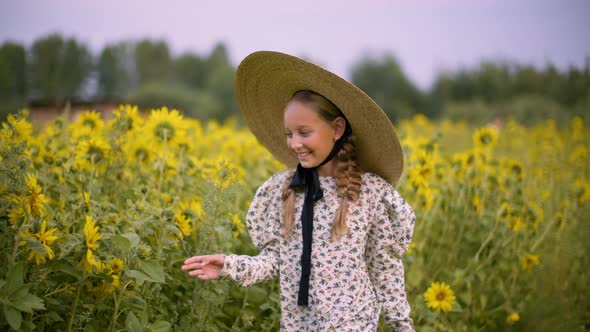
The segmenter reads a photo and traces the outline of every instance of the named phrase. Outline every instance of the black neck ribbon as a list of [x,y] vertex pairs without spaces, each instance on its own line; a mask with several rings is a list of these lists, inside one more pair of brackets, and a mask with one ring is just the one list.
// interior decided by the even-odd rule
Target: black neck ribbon
[[309,290],[309,285],[311,270],[311,261],[312,241],[314,208],[314,203],[323,198],[323,192],[319,182],[318,168],[332,160],[347,141],[350,134],[350,126],[347,126],[348,129],[342,137],[336,141],[330,153],[324,161],[316,167],[310,168],[305,168],[299,163],[290,184],[290,188],[301,188],[305,191],[304,202],[301,217],[303,247],[301,259],[301,274],[298,295],[298,305],[303,306],[308,306]]

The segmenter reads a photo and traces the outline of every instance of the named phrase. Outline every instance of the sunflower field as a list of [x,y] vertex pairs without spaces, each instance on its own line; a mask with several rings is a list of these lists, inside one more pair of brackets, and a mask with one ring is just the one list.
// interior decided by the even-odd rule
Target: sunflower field
[[[179,270],[184,260],[193,255],[212,253],[257,254],[245,227],[245,214],[257,187],[272,174],[285,169],[236,121],[203,123],[182,116],[178,111],[160,108],[141,116],[136,106],[122,105],[108,121],[92,110],[84,113],[71,123],[59,118],[42,128],[33,128],[25,111],[9,116],[0,129],[0,326],[1,330],[37,331],[278,331],[280,318],[278,281],[268,281],[245,289],[228,280],[203,282]],[[590,177],[589,154],[590,131],[580,117],[562,129],[550,120],[529,129],[509,120],[501,125],[473,128],[462,122],[432,122],[419,115],[396,126],[406,154],[405,171],[396,187],[417,212],[413,244],[404,258],[407,290],[417,331],[585,331],[590,329],[590,256],[590,226]]]

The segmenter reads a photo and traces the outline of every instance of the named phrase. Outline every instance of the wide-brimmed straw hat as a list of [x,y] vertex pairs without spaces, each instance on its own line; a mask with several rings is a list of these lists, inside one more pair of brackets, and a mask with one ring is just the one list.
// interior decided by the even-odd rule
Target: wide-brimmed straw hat
[[296,167],[298,160],[294,152],[289,149],[286,143],[283,114],[285,108],[294,93],[300,90],[309,90],[317,93],[328,99],[340,109],[351,125],[352,133],[356,138],[357,157],[362,169],[379,175],[393,185],[399,179],[403,166],[403,155],[401,146],[391,121],[377,104],[367,95],[357,87],[336,75],[312,63],[293,56],[277,52],[260,51],[248,55],[240,64],[237,70],[235,80],[235,91],[238,105],[246,123],[261,144],[265,146],[276,158],[289,167]]

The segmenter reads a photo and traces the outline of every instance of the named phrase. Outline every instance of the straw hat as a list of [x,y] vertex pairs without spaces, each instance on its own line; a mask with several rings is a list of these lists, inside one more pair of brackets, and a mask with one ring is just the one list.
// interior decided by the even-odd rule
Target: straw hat
[[316,65],[296,57],[276,52],[260,51],[251,54],[242,61],[237,70],[235,80],[235,92],[239,108],[245,119],[246,123],[261,144],[265,146],[276,158],[289,167],[295,167],[298,162],[296,155],[287,147],[284,131],[283,111],[294,93],[300,90],[311,90],[327,98],[341,110],[351,125],[353,134],[356,138],[357,156],[362,169],[379,175],[393,185],[399,178],[403,167],[403,155],[400,143],[390,120],[377,104],[367,95],[354,85],[332,73]]

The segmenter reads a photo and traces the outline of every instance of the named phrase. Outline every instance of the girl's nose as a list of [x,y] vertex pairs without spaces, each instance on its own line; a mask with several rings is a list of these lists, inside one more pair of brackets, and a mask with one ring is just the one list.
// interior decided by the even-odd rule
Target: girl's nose
[[295,139],[291,139],[289,143],[291,149],[296,149],[301,147],[302,145],[299,141]]

